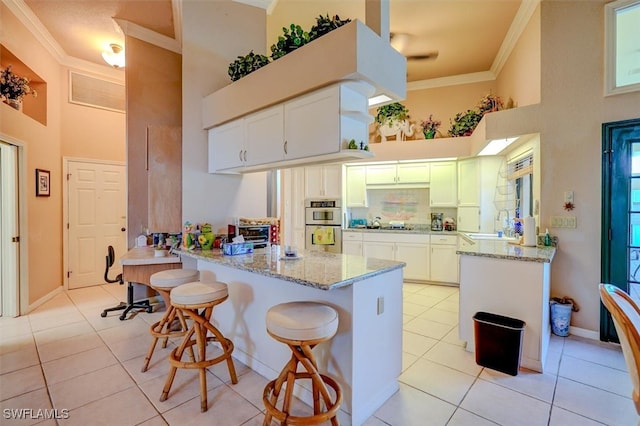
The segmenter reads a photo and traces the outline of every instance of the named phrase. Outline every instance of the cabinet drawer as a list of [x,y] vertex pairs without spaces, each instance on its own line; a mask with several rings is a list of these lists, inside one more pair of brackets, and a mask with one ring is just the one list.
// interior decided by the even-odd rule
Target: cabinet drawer
[[430,240],[428,234],[419,234],[397,233],[392,233],[382,232],[378,233],[374,232],[363,233],[363,240],[366,242],[381,242],[404,243],[419,243],[428,244]]
[[344,241],[363,241],[363,233],[359,232],[352,232],[344,231],[342,235],[343,242]]
[[441,235],[431,234],[430,244],[443,245],[457,245],[457,241],[458,237],[454,235]]

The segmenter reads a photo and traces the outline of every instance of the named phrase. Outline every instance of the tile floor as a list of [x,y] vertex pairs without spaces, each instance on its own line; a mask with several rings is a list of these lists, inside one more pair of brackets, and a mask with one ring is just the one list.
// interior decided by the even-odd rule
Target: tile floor
[[[224,364],[209,369],[208,382],[209,411],[200,414],[198,378],[193,372],[179,371],[170,398],[163,403],[158,400],[168,368],[165,357],[171,347],[156,352],[149,372],[139,373],[149,340],[148,327],[163,313],[140,314],[126,321],[118,321],[118,314],[101,319],[99,312],[124,297],[124,287],[112,284],[64,292],[30,314],[19,318],[0,318],[0,392],[1,424],[86,425],[261,425],[263,417],[261,394],[267,380],[236,361],[240,383],[231,386]],[[403,372],[400,378],[400,389],[365,424],[369,426],[386,425],[563,425],[633,425],[639,422],[630,396],[632,387],[619,346],[571,337],[567,338],[553,337],[548,359],[549,371],[544,375],[523,370],[515,377],[477,366],[473,356],[462,348],[457,338],[458,292],[456,288],[413,284],[404,284]],[[32,412],[22,411],[28,418],[19,421],[11,418],[17,408],[31,408]],[[64,419],[44,419],[42,409],[53,409]],[[341,419],[345,425],[350,419]]]

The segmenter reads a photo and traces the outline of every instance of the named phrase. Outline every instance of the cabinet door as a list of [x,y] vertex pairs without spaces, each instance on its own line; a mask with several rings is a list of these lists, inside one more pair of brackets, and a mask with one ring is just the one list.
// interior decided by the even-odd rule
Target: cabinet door
[[342,164],[332,164],[330,165],[324,165],[322,168],[322,176],[323,196],[331,198],[342,199]]
[[470,159],[466,160],[458,161],[458,206],[480,206],[480,186],[479,163],[478,159]]
[[243,119],[238,119],[214,128],[210,129],[208,133],[208,172],[213,173],[217,171],[243,166],[244,162],[243,156],[244,152],[244,126]]
[[428,183],[430,178],[430,163],[402,163],[397,165],[397,183],[401,183],[405,184],[412,183],[410,184]]
[[355,255],[362,256],[363,254],[363,243],[360,241],[349,241],[343,240],[342,245],[343,243],[343,254],[351,255]]
[[430,280],[432,281],[452,283],[458,283],[458,256],[456,253],[456,246],[444,245],[431,245],[431,255]]
[[348,166],[346,169],[346,207],[368,207],[367,201],[366,182],[365,180],[366,174],[366,166]]
[[456,162],[435,162],[430,165],[431,169],[430,188],[430,207],[457,207],[457,185]]
[[245,144],[246,152],[245,165],[255,165],[268,163],[283,160],[284,156],[283,141],[284,143],[284,114],[282,105],[278,105],[247,116],[244,121],[245,129]]
[[380,164],[376,165],[367,166],[366,171],[366,185],[379,184],[396,184],[397,168],[396,164]]
[[325,89],[302,96],[292,101],[285,103],[284,107],[285,137],[285,159],[291,159],[302,158],[317,155],[331,153],[339,151],[340,145],[339,86]]
[[403,272],[403,278],[406,280],[417,280],[424,281],[429,280],[429,265],[430,261],[429,256],[429,244],[405,243],[397,243],[395,260],[405,262],[406,266]]
[[395,256],[395,244],[391,242],[363,242],[363,256],[368,257],[389,260],[394,260]]
[[457,224],[457,230],[465,232],[480,232],[480,211],[479,207],[458,207],[457,211],[458,215]]
[[322,170],[322,166],[305,166],[304,169],[304,198],[323,197]]

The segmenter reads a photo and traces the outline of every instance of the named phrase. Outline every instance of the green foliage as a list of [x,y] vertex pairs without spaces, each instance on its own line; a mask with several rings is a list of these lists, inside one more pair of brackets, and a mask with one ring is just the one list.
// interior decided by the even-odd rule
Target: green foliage
[[450,119],[451,126],[449,130],[449,135],[453,137],[467,136],[471,134],[482,118],[482,114],[477,111],[473,110],[467,110],[466,112],[457,114],[452,122]]
[[267,56],[259,54],[255,54],[252,49],[250,53],[244,56],[238,56],[236,60],[228,66],[228,73],[232,81],[235,81],[266,65],[271,62]]
[[407,108],[400,103],[396,102],[390,104],[384,105],[378,108],[377,109],[377,113],[375,119],[376,123],[382,124],[386,123],[392,125],[394,121],[401,121],[409,119],[409,112]]
[[309,32],[310,41],[318,38],[341,26],[351,22],[351,19],[341,20],[338,15],[334,15],[331,19],[327,13],[326,17],[321,15],[316,18],[316,24],[312,26],[311,30]]
[[299,25],[291,24],[289,28],[283,27],[283,35],[279,36],[277,43],[271,46],[271,59],[276,60],[302,46],[310,41],[309,33],[303,30]]

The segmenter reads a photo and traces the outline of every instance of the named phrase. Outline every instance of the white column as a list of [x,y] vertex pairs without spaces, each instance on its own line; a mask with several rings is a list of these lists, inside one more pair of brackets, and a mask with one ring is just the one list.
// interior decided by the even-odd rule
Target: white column
[[389,0],[365,0],[365,24],[378,34],[385,40],[389,40],[390,28],[390,7]]

